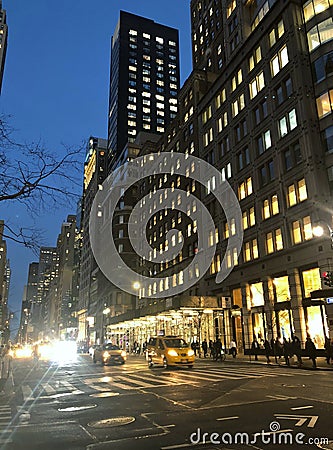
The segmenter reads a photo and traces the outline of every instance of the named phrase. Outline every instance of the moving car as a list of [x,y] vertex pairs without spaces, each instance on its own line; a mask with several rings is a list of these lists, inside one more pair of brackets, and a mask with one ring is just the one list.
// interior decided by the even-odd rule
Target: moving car
[[154,364],[162,364],[164,368],[168,368],[170,366],[185,366],[192,368],[195,361],[195,357],[194,352],[186,342],[185,340],[177,336],[160,336],[149,339],[146,355],[149,367],[153,367]]
[[126,352],[120,349],[119,346],[109,343],[108,344],[98,345],[95,349],[93,355],[93,363],[101,362],[102,365],[113,363],[117,363],[124,364],[126,360]]

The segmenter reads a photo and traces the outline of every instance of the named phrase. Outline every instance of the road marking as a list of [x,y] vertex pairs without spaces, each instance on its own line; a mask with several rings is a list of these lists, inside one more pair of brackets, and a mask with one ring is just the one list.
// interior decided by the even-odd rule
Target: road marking
[[284,414],[274,414],[274,415],[277,419],[296,420],[298,422],[294,425],[297,426],[301,426],[306,423],[308,419],[310,419],[308,424],[307,427],[312,428],[314,428],[319,416],[299,416]]
[[29,385],[22,385],[22,391],[24,400],[30,399],[33,398],[33,392]]
[[235,419],[239,419],[239,416],[232,416],[228,417],[218,418],[215,420],[220,421],[231,420]]
[[48,393],[52,393],[52,394],[56,392],[56,390],[51,386],[47,383],[42,383],[41,386],[44,391]]
[[313,408],[313,406],[311,405],[309,405],[307,406],[294,407],[290,409],[292,410],[296,410],[305,409]]
[[271,398],[277,400],[286,400],[293,399],[296,397],[292,397],[283,395],[277,395],[273,396],[271,395],[266,395],[266,397]]

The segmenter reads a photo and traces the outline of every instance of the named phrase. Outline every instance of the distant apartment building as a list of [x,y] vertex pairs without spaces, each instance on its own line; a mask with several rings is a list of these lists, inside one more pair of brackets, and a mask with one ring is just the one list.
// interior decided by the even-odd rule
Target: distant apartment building
[[97,289],[97,274],[101,275],[94,258],[90,243],[89,230],[89,225],[90,211],[97,191],[107,176],[107,140],[100,138],[90,137],[88,143],[85,163],[84,168],[84,175],[83,192],[81,204],[80,231],[81,236],[79,288],[79,296],[77,308],[78,328],[78,338],[80,341],[87,340],[90,333],[94,336],[95,330],[95,311],[97,307],[97,299],[96,295]]
[[108,128],[109,168],[119,156],[127,142],[134,142],[138,133],[142,131],[148,131],[154,133],[163,133],[169,122],[177,115],[177,97],[179,86],[179,53],[178,30],[156,23],[152,20],[141,17],[124,11],[120,11],[120,17],[112,38],[111,49],[110,82]]

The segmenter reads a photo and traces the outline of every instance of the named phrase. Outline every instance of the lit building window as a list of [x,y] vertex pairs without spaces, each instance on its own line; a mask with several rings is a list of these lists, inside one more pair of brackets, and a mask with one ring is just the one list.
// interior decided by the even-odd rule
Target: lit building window
[[271,254],[272,253],[283,249],[283,242],[282,233],[280,228],[266,234],[266,250],[267,254]]
[[278,123],[279,125],[279,133],[281,138],[297,127],[297,122],[296,111],[297,110],[293,109],[286,115],[280,119]]
[[249,85],[250,97],[252,99],[265,87],[264,74],[262,70],[250,83]]
[[307,191],[306,182],[304,178],[302,178],[302,179],[296,182],[289,186],[288,187],[287,199],[288,201],[288,206],[291,207],[299,203],[304,201],[308,198]]
[[319,14],[327,9],[331,6],[333,6],[333,1],[331,0],[309,0],[303,5],[303,9],[305,22],[306,22],[316,15]]
[[286,45],[284,45],[272,59],[270,64],[271,66],[271,72],[273,78],[278,73],[279,73],[281,69],[285,67],[289,61],[288,51]]
[[307,34],[309,50],[312,51],[319,46],[333,39],[333,21],[332,16],[324,21],[313,27]]
[[292,232],[293,242],[294,244],[298,244],[304,241],[309,240],[313,238],[311,219],[310,216],[306,216],[299,220],[293,222],[292,225]]
[[319,119],[320,119],[332,113],[333,109],[333,89],[331,90],[326,92],[316,99],[317,109]]
[[252,55],[249,58],[249,71],[253,70],[256,65],[262,58],[261,53],[261,49],[259,45],[254,51]]

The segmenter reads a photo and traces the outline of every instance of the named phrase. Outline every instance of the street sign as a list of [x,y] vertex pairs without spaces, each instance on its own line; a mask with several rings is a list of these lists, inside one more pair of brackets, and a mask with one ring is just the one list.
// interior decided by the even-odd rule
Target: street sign
[[333,304],[333,297],[330,297],[326,298],[326,303],[329,304]]

